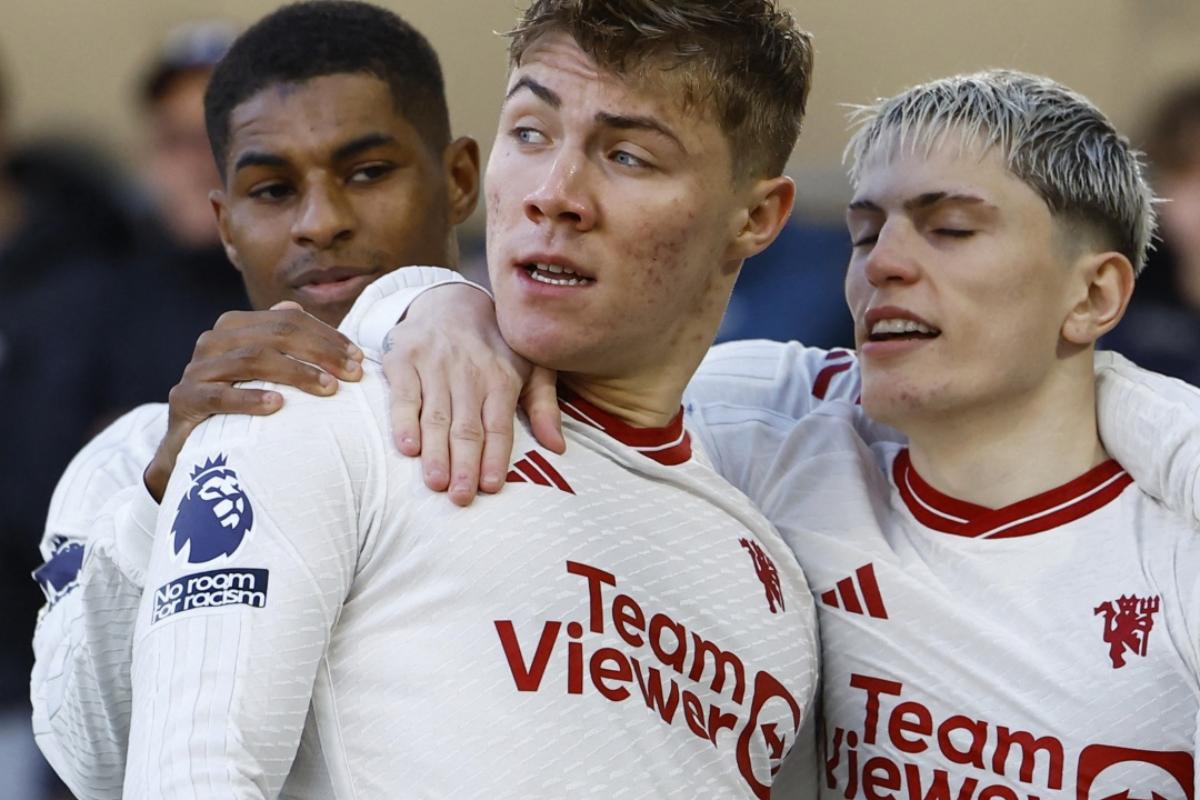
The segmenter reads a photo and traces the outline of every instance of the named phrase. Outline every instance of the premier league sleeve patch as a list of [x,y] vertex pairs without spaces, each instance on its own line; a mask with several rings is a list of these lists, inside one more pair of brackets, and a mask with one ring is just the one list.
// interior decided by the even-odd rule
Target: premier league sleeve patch
[[220,556],[233,556],[253,526],[253,510],[250,500],[241,487],[236,472],[228,466],[225,455],[218,455],[193,469],[190,487],[180,502],[172,528],[174,554],[179,555],[185,551],[188,563],[199,564],[211,561]]
[[[181,500],[171,529],[173,550],[176,556],[184,556],[189,564],[204,564],[222,557],[226,559],[234,555],[251,531],[254,519],[251,501],[241,486],[236,472],[228,465],[226,456],[218,455],[193,468],[191,484]],[[261,608],[266,606],[269,570],[238,567],[227,567],[186,575],[160,586],[155,592],[152,622],[157,622],[189,610],[237,605]]]

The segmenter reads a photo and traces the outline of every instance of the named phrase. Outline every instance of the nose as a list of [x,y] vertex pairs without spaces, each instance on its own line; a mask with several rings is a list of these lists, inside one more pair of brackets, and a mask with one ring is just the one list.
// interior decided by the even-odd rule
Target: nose
[[526,197],[524,202],[526,216],[535,223],[549,222],[562,224],[581,232],[591,229],[595,225],[597,214],[588,182],[587,161],[584,156],[564,149],[557,154],[542,179]]
[[292,238],[298,245],[309,248],[326,249],[352,238],[355,226],[353,210],[340,187],[327,180],[310,181],[305,190],[292,226]]
[[919,274],[919,262],[915,249],[920,239],[904,224],[885,224],[878,234],[876,241],[867,257],[864,265],[865,277],[872,286],[878,287],[891,283],[909,283],[915,280]]

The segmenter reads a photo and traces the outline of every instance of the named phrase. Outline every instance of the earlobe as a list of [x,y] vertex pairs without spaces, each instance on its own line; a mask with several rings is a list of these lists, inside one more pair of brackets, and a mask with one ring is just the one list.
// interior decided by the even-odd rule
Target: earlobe
[[795,197],[795,184],[791,178],[783,176],[757,181],[750,193],[750,204],[744,208],[739,221],[741,226],[730,246],[729,260],[742,261],[765,250],[779,234],[791,214]]
[[210,192],[209,199],[216,217],[217,227],[222,244],[228,259],[238,271],[242,271],[240,260],[229,229],[230,224],[228,201],[224,190],[217,189]]
[[1063,324],[1062,335],[1067,342],[1079,345],[1090,345],[1114,328],[1122,318],[1131,298],[1134,285],[1134,273],[1132,265],[1124,255],[1114,252],[1091,255],[1083,266],[1086,294],[1071,310]]
[[470,137],[460,137],[449,144],[444,152],[443,162],[448,189],[449,213],[451,225],[458,225],[465,221],[475,209],[478,200],[480,185],[480,157],[478,143]]

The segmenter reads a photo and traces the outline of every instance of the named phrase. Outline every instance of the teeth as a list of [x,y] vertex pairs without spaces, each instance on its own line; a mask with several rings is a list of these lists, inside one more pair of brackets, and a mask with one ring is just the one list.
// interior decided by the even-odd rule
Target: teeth
[[533,266],[537,269],[556,274],[564,273],[573,275],[576,274],[572,269],[554,264],[546,264],[538,263]]
[[871,335],[917,333],[929,335],[935,335],[937,331],[929,327],[910,319],[885,319],[875,322],[871,329]]
[[577,277],[565,278],[558,279],[549,277],[543,274],[538,270],[532,270],[529,274],[533,280],[546,284],[558,286],[573,286],[582,284],[586,281]]

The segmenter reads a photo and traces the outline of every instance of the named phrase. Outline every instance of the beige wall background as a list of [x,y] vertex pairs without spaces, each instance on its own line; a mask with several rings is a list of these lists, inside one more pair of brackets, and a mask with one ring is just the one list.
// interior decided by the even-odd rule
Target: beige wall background
[[[896,92],[908,84],[956,72],[1000,65],[1048,74],[1091,97],[1127,131],[1134,132],[1145,108],[1163,89],[1187,75],[1200,74],[1200,2],[1193,0],[832,0],[785,1],[802,25],[814,34],[817,50],[816,78],[805,129],[789,168],[801,185],[802,213],[821,216],[837,213],[847,194],[839,156],[846,138],[845,105]],[[139,136],[132,88],[165,31],[187,19],[219,17],[247,24],[280,4],[271,0],[1,0],[0,5],[0,62],[9,90],[13,135],[24,136],[63,130],[88,136],[126,161],[136,158]],[[428,36],[442,56],[455,132],[475,136],[486,146],[491,140],[505,73],[504,42],[495,32],[508,28],[522,3],[511,0],[387,0],[381,4],[405,16]]]

